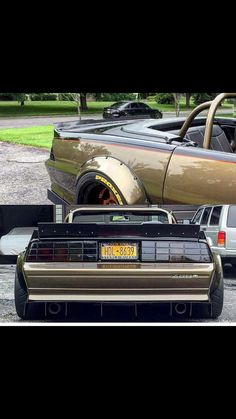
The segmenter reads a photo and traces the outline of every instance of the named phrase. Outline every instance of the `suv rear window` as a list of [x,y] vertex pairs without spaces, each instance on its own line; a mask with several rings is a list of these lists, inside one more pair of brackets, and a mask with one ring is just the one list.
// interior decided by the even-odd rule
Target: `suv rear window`
[[219,225],[220,216],[221,214],[222,206],[216,206],[215,208],[214,206],[211,216],[210,221],[210,225]]
[[202,208],[198,210],[194,216],[191,221],[191,224],[198,224],[199,222],[204,209],[205,208]]
[[211,211],[212,207],[206,207],[203,214],[201,222],[201,224],[206,225],[208,223],[209,215]]
[[229,207],[228,215],[227,220],[227,227],[235,227],[236,229],[236,205],[233,205]]

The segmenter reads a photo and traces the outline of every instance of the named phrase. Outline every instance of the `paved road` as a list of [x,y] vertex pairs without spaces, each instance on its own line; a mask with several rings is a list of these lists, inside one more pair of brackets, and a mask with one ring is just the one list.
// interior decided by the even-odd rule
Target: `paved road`
[[49,151],[46,150],[0,142],[0,177],[1,181],[0,194],[0,204],[52,204],[47,198],[47,188],[50,187],[50,181],[45,166],[45,162],[49,155]]
[[[76,114],[75,116],[66,116],[44,117],[35,117],[13,118],[0,118],[0,129],[15,128],[20,128],[34,126],[41,126],[50,125],[54,123],[61,122],[69,121],[73,121],[77,119],[77,118]],[[83,115],[82,119],[101,119],[103,115],[97,114],[94,115],[84,116]]]
[[[15,128],[20,128],[34,126],[39,126],[50,125],[57,122],[60,122],[76,120],[78,118],[75,116],[52,116],[50,117],[38,117],[6,118],[0,118],[0,129]],[[103,114],[96,114],[92,115],[81,116],[83,120],[88,119],[101,119]],[[232,114],[232,109],[231,108],[227,109],[222,109],[218,110],[217,114],[228,114],[226,113]],[[175,112],[163,112],[163,118],[170,118],[176,116]],[[180,113],[180,117],[184,117],[188,115],[190,111],[184,111]],[[203,111],[201,115],[206,115],[208,111]]]
[[[135,310],[120,308],[103,307],[103,318],[100,317],[100,307],[98,307],[92,311],[87,309],[80,313],[80,317],[74,317],[71,321],[96,322],[96,321],[103,322],[128,322],[140,321],[143,322],[172,322],[174,318],[163,316],[162,313],[153,317],[153,313],[146,313],[141,317],[135,318],[133,314]],[[16,314],[14,304],[14,279],[15,265],[0,265],[0,324],[12,322],[21,324],[25,321],[20,320]],[[224,308],[222,314],[219,319],[212,321],[215,323],[229,323],[236,322],[236,270],[228,269],[225,273],[225,291]],[[175,321],[187,321],[184,319],[176,319]],[[200,322],[207,322],[207,320],[203,320]],[[199,320],[195,320],[195,322],[199,322]]]

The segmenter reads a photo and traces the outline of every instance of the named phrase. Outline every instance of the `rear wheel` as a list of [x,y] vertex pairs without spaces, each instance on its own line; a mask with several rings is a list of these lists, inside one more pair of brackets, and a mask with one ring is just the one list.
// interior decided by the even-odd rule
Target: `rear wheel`
[[15,306],[17,314],[21,319],[26,320],[33,320],[38,318],[39,316],[38,303],[28,303],[28,294],[27,289],[22,272],[17,268],[15,274]]
[[162,113],[158,111],[154,114],[154,117],[158,119],[162,118]]
[[77,187],[77,203],[81,204],[102,205],[122,205],[126,204],[126,202],[120,191],[118,189],[109,178],[99,174],[100,173],[92,172],[83,176],[79,181]]
[[223,279],[222,277],[219,287],[212,293],[211,298],[211,306],[212,304],[211,312],[211,316],[212,318],[216,318],[220,316],[222,312],[223,307],[224,293],[224,286]]
[[223,309],[224,291],[224,285],[223,278],[221,278],[220,284],[218,288],[211,294],[211,303],[207,304],[199,304],[197,307],[196,313],[197,317],[204,318],[210,318],[214,319],[218,318],[221,314]]

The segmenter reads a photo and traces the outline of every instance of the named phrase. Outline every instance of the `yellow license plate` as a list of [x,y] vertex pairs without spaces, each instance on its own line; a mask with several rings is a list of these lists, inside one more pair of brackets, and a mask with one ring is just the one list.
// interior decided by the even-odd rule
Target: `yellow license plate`
[[133,259],[137,259],[137,244],[135,243],[124,243],[120,244],[116,243],[103,243],[101,246],[101,259],[112,260]]

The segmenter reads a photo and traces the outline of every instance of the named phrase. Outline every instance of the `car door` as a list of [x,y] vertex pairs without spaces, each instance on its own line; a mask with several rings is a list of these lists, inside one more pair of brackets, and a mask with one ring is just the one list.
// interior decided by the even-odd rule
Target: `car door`
[[147,105],[146,104],[142,104],[142,113],[146,116],[152,117],[153,115],[152,109]]
[[222,204],[236,204],[236,196],[235,192],[236,180],[236,154],[232,153],[203,149],[199,147],[191,147],[177,146],[172,154],[166,175],[163,196],[164,204],[190,204],[192,205],[217,203]]
[[147,115],[147,109],[145,105],[146,104],[141,103],[137,103],[137,110],[138,108],[137,112],[140,116],[144,116]]
[[132,116],[132,111],[131,104],[129,103],[127,104],[122,108],[121,112],[121,116]]
[[140,115],[140,111],[137,103],[133,102],[135,103],[131,103],[130,106],[130,112],[131,116],[135,116]]

